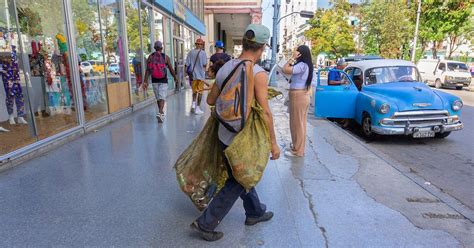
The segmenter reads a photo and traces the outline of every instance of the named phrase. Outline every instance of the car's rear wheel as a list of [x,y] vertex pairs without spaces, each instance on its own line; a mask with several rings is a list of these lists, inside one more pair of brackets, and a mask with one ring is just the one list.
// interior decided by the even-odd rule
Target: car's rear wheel
[[444,132],[442,133],[436,133],[435,136],[437,138],[441,138],[439,139],[445,138],[449,136],[451,132]]
[[438,89],[440,89],[442,86],[441,80],[440,79],[436,79],[435,83],[435,87]]
[[463,88],[463,86],[456,86],[456,90],[462,90]]
[[365,138],[369,140],[372,140],[376,138],[376,134],[372,131],[372,122],[371,118],[369,114],[364,114],[364,116],[362,122],[362,131]]

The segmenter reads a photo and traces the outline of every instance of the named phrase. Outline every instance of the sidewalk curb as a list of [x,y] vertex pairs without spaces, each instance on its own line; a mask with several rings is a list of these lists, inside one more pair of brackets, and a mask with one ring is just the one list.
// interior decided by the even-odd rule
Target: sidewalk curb
[[435,197],[455,211],[462,215],[472,223],[474,223],[474,212],[458,200],[446,193],[445,193],[434,185],[433,184],[425,185],[426,180],[420,176],[413,173],[408,173],[404,171],[405,167],[382,153],[375,148],[372,148],[368,146],[361,140],[350,133],[348,131],[341,128],[336,124],[332,122],[328,121],[334,127],[338,129],[346,135],[348,136],[367,150],[385,162],[393,168],[423,189],[427,192]]

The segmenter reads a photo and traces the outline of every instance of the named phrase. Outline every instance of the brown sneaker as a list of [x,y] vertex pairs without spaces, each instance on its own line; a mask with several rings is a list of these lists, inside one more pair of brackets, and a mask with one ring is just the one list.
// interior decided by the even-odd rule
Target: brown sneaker
[[267,212],[266,212],[261,216],[257,218],[249,217],[247,217],[245,221],[245,225],[254,225],[260,222],[264,222],[269,220],[272,219],[273,215],[274,215],[273,212],[269,211]]
[[190,226],[194,231],[198,232],[202,239],[203,239],[207,241],[216,241],[222,238],[225,235],[221,232],[213,231],[209,231],[202,229],[196,221],[194,221]]

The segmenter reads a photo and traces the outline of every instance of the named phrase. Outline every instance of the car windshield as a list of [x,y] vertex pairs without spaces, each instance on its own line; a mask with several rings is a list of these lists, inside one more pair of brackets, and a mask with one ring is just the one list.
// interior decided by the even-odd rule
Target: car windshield
[[419,82],[419,76],[418,72],[414,66],[388,66],[386,67],[382,67],[367,69],[365,75],[365,81],[367,85],[376,84],[396,82]]
[[463,71],[467,72],[468,70],[468,68],[466,64],[462,63],[453,63],[449,62],[451,63],[447,63],[448,70],[451,71]]

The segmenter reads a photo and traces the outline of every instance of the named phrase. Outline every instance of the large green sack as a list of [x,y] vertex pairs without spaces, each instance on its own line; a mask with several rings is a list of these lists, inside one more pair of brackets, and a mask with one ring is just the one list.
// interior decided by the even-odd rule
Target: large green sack
[[225,150],[225,154],[231,166],[233,176],[247,191],[256,186],[256,185],[260,180],[268,162],[271,150],[271,144],[268,126],[266,124],[263,117],[263,110],[259,105],[254,102],[252,106],[252,110],[250,114],[243,130],[237,134],[229,147]]
[[179,157],[174,166],[176,173],[178,182],[181,189],[191,200],[196,207],[200,210],[205,209],[214,195],[224,184],[227,177],[227,172],[223,164],[222,151],[219,144],[218,133],[218,122],[212,115],[208,120],[200,133]]
[[[218,133],[219,121],[212,115],[208,120],[200,133],[178,158],[174,166],[176,172],[177,180],[181,189],[191,200],[196,207],[200,210],[205,209],[213,197],[223,186],[228,177],[227,172],[223,163],[222,152],[219,142]],[[260,181],[269,158],[271,147],[269,132],[268,128],[263,118],[263,110],[255,101],[252,106],[252,110],[244,128],[234,139],[232,143],[225,151],[225,155],[231,165],[233,174],[236,179],[247,191],[253,187]],[[283,93],[270,88],[269,91],[269,98],[277,97]]]

